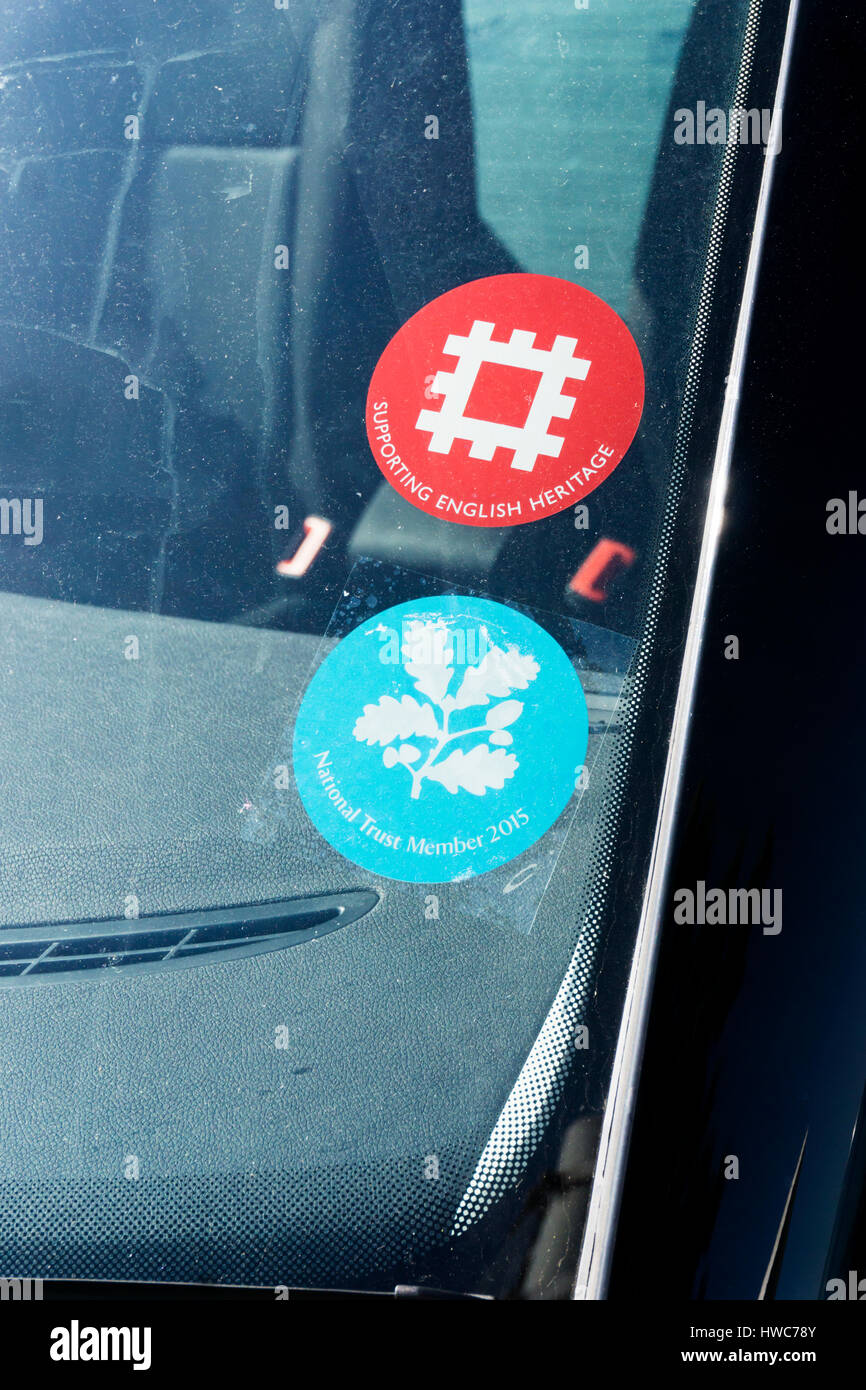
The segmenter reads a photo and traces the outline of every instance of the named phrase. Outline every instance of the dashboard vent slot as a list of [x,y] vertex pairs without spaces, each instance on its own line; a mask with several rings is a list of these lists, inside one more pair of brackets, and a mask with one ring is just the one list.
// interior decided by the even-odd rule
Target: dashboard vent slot
[[71,924],[0,929],[0,987],[55,982],[66,979],[112,978],[118,973],[207,964],[288,948],[318,939],[365,916],[380,900],[374,890],[353,890],[342,893],[287,900],[252,906],[148,917],[131,920],[117,919]]

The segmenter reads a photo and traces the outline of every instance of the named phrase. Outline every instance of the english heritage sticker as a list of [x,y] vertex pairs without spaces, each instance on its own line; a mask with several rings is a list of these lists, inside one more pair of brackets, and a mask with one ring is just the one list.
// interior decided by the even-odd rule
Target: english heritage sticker
[[385,349],[371,378],[365,420],[370,446],[383,476],[407,501],[428,514],[467,526],[521,525],[553,515],[580,502],[613,472],[634,439],[644,403],[644,376],[639,351],[624,321],[602,299],[574,283],[539,274],[517,273],[484,278],[454,288],[427,304],[403,325]]

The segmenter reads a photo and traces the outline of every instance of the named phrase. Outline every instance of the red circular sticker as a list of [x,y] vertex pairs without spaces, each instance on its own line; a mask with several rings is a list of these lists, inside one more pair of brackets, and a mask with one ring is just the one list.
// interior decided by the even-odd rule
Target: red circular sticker
[[369,441],[380,470],[397,491],[422,511],[457,523],[478,526],[518,525],[547,517],[581,501],[611,473],[629,448],[640,419],[644,396],[643,370],[638,349],[624,321],[600,298],[576,284],[543,275],[516,273],[475,280],[449,291],[427,304],[401,327],[385,349],[375,369],[368,394],[366,420]]

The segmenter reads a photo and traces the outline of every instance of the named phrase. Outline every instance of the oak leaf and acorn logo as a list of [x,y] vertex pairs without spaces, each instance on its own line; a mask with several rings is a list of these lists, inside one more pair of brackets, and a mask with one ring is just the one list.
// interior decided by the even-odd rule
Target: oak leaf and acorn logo
[[479,797],[502,788],[520,766],[514,750],[512,729],[524,713],[524,703],[512,697],[515,691],[525,691],[541,669],[533,657],[521,654],[516,648],[488,645],[479,663],[465,667],[462,679],[455,683],[454,651],[451,633],[445,623],[414,621],[405,624],[402,648],[402,668],[423,700],[407,692],[398,698],[387,694],[364,707],[353,728],[354,739],[383,749],[382,760],[386,769],[404,768],[411,778],[410,798],[419,799],[425,781],[436,782],[453,795],[463,791]]

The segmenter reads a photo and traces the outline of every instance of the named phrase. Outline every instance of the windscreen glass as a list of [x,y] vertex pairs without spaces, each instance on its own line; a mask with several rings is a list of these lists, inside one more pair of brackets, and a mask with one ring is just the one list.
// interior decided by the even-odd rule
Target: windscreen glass
[[[569,1273],[533,1255],[548,1174],[570,1153],[573,1184],[586,1192],[619,1019],[586,1033],[608,938],[628,957],[641,894],[609,911],[622,868],[650,852],[618,830],[632,714],[646,698],[639,652],[651,637],[700,380],[728,370],[704,355],[704,330],[737,160],[760,159],[770,133],[761,112],[740,135],[760,5],[742,0],[161,0],[32,5],[3,0],[0,37],[0,685],[3,865],[0,871],[0,935],[0,1011],[22,1046],[16,1076],[27,1092],[56,1097],[33,1132],[26,1107],[7,1122],[11,1274],[378,1287],[400,1281],[549,1294]],[[73,984],[50,932],[38,988],[26,928],[112,922],[113,941],[150,917],[361,891],[376,905],[341,930],[231,961],[193,961],[146,939],[86,955],[108,966]],[[139,1157],[144,1182],[115,1173],[117,1153]],[[71,1098],[61,1070],[77,1058],[82,1090]]]
[[[624,318],[650,371],[645,303],[635,285],[635,259],[660,143],[674,144],[667,103],[692,8],[690,0],[598,0],[590,6],[468,2],[306,4],[135,6],[5,7],[0,156],[3,161],[2,330],[3,488],[20,535],[38,498],[43,503],[39,544],[2,547],[4,589],[71,602],[322,633],[353,557],[364,554],[569,611],[568,585],[585,553],[607,531],[647,560],[670,458],[638,446],[595,501],[582,533],[571,510],[525,529],[433,526],[381,478],[363,427],[366,393],[378,359],[401,324],[444,292],[483,277],[530,271],[585,286]],[[678,285],[680,314],[664,323],[671,350],[683,356],[690,337],[690,300],[707,230],[697,225],[690,281]]]

